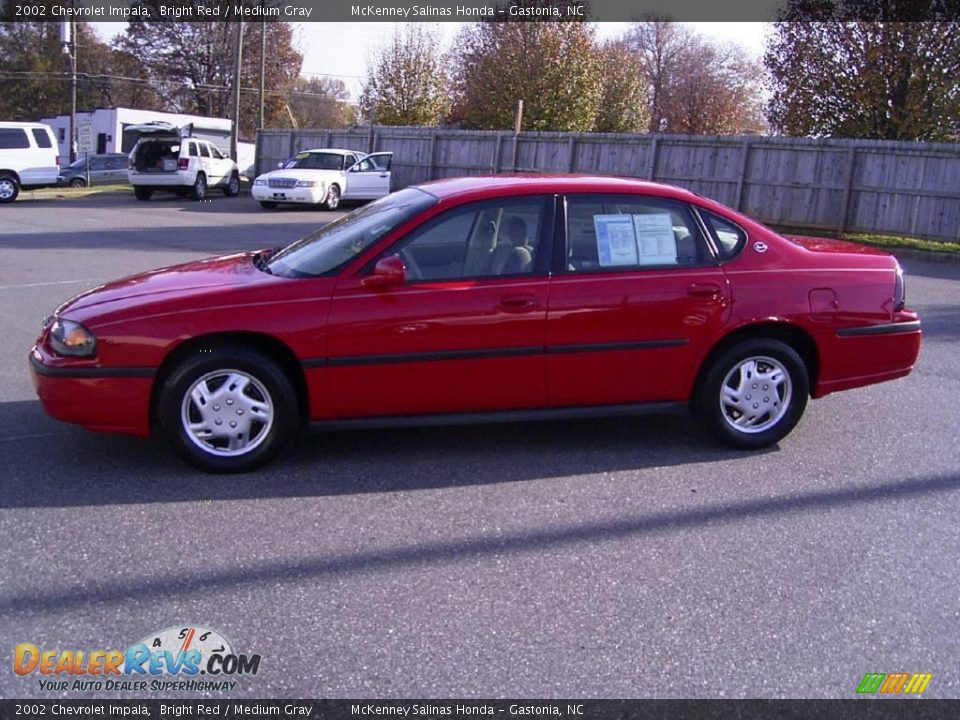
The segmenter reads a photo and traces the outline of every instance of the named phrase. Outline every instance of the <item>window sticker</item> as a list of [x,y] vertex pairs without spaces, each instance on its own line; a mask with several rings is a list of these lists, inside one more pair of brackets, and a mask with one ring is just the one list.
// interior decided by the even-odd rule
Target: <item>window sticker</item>
[[599,263],[601,267],[638,265],[638,250],[637,239],[633,222],[630,215],[594,215],[594,221]]
[[632,216],[635,229],[639,255],[639,264],[644,265],[678,264],[677,247],[671,213],[656,213],[654,214],[638,214]]

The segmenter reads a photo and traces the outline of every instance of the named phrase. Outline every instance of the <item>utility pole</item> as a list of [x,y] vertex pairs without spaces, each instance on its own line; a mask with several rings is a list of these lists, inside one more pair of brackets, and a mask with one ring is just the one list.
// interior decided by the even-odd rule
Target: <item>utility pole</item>
[[266,53],[266,32],[267,22],[262,20],[261,27],[260,64],[259,93],[259,123],[258,127],[262,130],[265,126],[265,75],[266,61],[265,57]]
[[237,149],[240,119],[241,68],[242,62],[243,21],[236,22],[237,28],[235,55],[235,62],[233,84],[234,97],[233,100],[233,125],[231,135],[231,156],[234,160],[238,159]]
[[70,164],[76,160],[76,123],[77,101],[77,47],[75,35],[75,21],[61,21],[60,26],[60,37],[62,53],[68,56],[70,71],[70,120],[68,146],[68,155]]

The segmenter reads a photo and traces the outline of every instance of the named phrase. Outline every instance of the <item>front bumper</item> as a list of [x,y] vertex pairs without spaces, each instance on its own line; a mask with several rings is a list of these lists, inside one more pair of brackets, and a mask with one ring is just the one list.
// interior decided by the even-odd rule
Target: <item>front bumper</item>
[[34,346],[29,357],[32,381],[36,392],[46,412],[56,419],[80,425],[90,430],[129,434],[146,437],[150,434],[149,412],[154,370],[150,368],[103,368],[90,365],[67,365]]
[[314,187],[274,188],[261,185],[253,185],[251,190],[253,198],[262,202],[318,204],[325,200],[326,188]]

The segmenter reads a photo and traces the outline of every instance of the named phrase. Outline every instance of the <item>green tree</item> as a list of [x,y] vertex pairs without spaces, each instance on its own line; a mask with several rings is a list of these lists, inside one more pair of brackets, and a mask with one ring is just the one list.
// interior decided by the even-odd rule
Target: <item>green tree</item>
[[[68,56],[61,52],[58,23],[30,22],[0,23],[0,117],[9,120],[34,120],[69,112],[69,87],[70,69]],[[86,23],[77,23],[75,41],[77,56],[77,104],[79,109],[90,109],[121,104],[130,97],[138,97],[148,104],[153,98],[149,85],[123,79],[127,70],[123,56],[113,51],[101,41]]]
[[[458,34],[451,57],[454,97],[451,120],[464,127],[487,129],[508,129],[513,127],[518,100],[524,100],[523,129],[543,131],[592,131],[603,94],[603,84],[600,74],[600,61],[595,51],[595,29],[586,22],[561,20],[545,22],[491,21],[468,25]],[[550,6],[541,0],[528,0],[514,5],[524,8],[540,8]]]
[[785,134],[903,140],[940,140],[956,138],[960,127],[960,24],[953,22],[777,22],[763,59],[771,77],[772,90],[767,117],[774,128]]
[[424,26],[414,24],[397,31],[387,43],[376,51],[368,62],[368,78],[360,97],[360,112],[363,119],[385,125],[438,125],[443,119],[449,106],[448,83],[438,35]]

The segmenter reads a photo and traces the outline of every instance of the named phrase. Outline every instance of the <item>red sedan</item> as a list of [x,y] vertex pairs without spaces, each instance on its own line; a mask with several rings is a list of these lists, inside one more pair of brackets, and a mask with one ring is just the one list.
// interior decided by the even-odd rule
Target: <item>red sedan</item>
[[95,430],[147,436],[156,430],[190,463],[209,471],[248,471],[273,457],[307,425],[345,426],[534,418],[630,412],[654,403],[685,403],[721,441],[739,448],[759,448],[779,441],[797,424],[809,398],[906,376],[918,357],[921,335],[917,314],[904,308],[904,281],[897,261],[888,254],[844,242],[782,236],[715,202],[677,188],[619,178],[512,176],[453,179],[407,188],[349,214],[287,247],[204,260],[137,275],[91,290],[61,305],[47,322],[29,357],[38,395],[50,415]]

